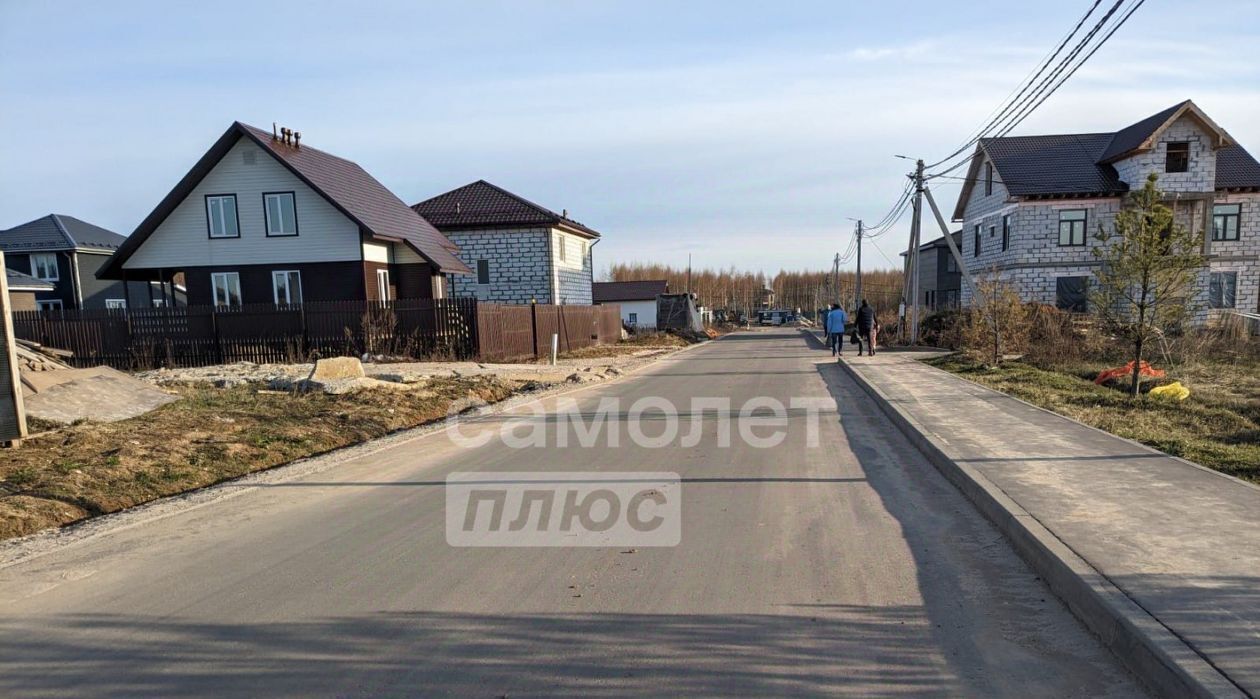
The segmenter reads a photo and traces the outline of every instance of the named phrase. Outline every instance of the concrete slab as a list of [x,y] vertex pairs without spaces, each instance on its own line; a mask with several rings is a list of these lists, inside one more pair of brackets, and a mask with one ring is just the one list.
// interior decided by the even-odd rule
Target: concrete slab
[[1167,672],[1157,684],[1171,695],[1260,696],[1260,492],[1260,488],[1065,418],[915,361],[914,357],[887,351],[875,357],[846,357],[845,365],[903,429],[918,432],[924,450],[1009,535],[1037,567],[1059,577],[1056,592],[1125,659],[1141,667],[1140,674]]
[[108,367],[40,372],[23,375],[25,405],[28,416],[68,424],[83,419],[105,422],[117,421],[141,415],[178,398],[143,381]]

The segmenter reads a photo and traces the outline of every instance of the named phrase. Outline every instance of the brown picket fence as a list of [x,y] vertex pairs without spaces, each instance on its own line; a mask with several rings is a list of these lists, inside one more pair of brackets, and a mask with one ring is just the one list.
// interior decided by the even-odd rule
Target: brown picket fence
[[557,335],[561,352],[619,340],[621,328],[619,306],[509,306],[480,303],[471,298],[407,299],[384,302],[360,301],[314,302],[291,305],[255,304],[233,307],[169,307],[165,308],[19,311],[12,313],[16,337],[74,353],[67,361],[78,367],[106,365],[125,370],[201,366],[242,361],[273,363],[307,361],[315,357],[371,354],[413,358],[499,361],[549,355],[552,333]]

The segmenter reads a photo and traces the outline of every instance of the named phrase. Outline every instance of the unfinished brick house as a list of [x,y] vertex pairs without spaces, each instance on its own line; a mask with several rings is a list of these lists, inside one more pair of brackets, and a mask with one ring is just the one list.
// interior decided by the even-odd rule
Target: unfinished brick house
[[[1154,172],[1178,223],[1201,235],[1207,260],[1191,300],[1196,324],[1209,323],[1229,309],[1255,313],[1260,304],[1260,165],[1246,150],[1189,99],[1115,132],[990,138],[979,140],[953,216],[962,223],[962,256],[971,274],[996,273],[1014,282],[1024,299],[1080,311],[1087,310],[1087,293],[1096,263],[1091,250],[1099,226],[1111,228],[1128,192],[1142,187],[1148,175]],[[970,290],[963,285],[963,304],[970,304]]]

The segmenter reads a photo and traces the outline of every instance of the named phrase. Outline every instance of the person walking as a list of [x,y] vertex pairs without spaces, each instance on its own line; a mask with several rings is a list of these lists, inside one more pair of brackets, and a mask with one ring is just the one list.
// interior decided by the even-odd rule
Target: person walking
[[833,304],[826,317],[826,329],[833,357],[842,354],[844,338],[844,332],[845,326],[848,321],[847,315],[843,309],[837,304]]
[[873,356],[875,352],[875,342],[877,322],[875,311],[864,298],[856,314],[856,323],[859,337],[858,350],[858,356],[862,355],[863,340],[866,344],[868,356]]

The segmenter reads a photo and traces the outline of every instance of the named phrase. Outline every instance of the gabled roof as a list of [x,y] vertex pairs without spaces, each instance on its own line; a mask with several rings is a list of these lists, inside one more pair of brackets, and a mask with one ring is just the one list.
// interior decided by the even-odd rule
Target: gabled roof
[[1234,144],[1233,139],[1190,100],[1186,100],[1116,132],[1107,147],[1098,159],[1098,163],[1112,163],[1138,152],[1152,148],[1158,135],[1166,128],[1184,115],[1189,115],[1201,124],[1215,138],[1214,146],[1218,148]]
[[119,278],[125,262],[241,138],[247,138],[260,147],[374,238],[406,244],[442,272],[470,274],[471,270],[454,255],[459,249],[428,222],[415,213],[383,185],[355,163],[306,145],[296,146],[274,139],[272,133],[235,121],[127,239],[118,252],[97,275],[103,278]]
[[479,180],[421,202],[411,208],[441,230],[463,230],[500,227],[555,226],[569,229],[576,233],[590,237],[599,237],[599,233],[561,213],[557,213],[483,180]]
[[1120,196],[1130,189],[1119,177],[1112,163],[1153,147],[1159,134],[1172,123],[1187,115],[1199,122],[1213,137],[1217,157],[1215,185],[1217,189],[1260,189],[1260,164],[1188,99],[1116,132],[984,138],[978,142],[954,212],[954,220],[962,219],[973,188],[980,180],[980,166],[985,157],[993,163],[997,176],[1010,194],[1015,197]]
[[605,303],[623,301],[635,301],[654,300],[659,295],[667,293],[668,284],[667,280],[639,280],[637,281],[597,282],[592,284],[592,297],[594,303]]
[[54,284],[39,279],[15,270],[6,268],[5,273],[10,291],[46,291],[55,289]]
[[76,250],[113,252],[125,241],[125,237],[108,230],[67,215],[51,214],[0,232],[0,249],[9,252],[26,252]]
[[[944,236],[942,236],[920,245],[920,251],[926,251],[935,248],[948,248]],[[962,229],[951,233],[956,245],[961,246]],[[904,257],[907,256],[909,251],[900,252],[900,256]]]

